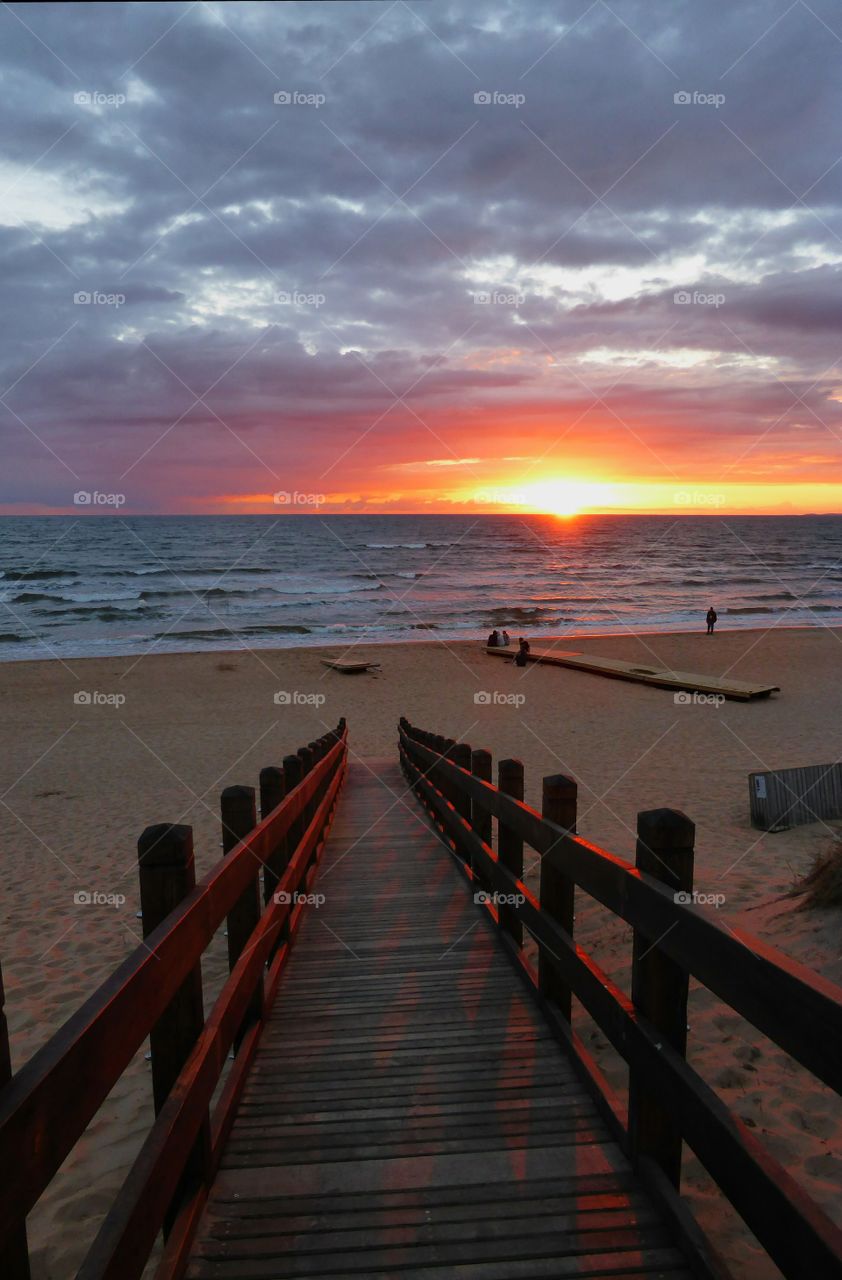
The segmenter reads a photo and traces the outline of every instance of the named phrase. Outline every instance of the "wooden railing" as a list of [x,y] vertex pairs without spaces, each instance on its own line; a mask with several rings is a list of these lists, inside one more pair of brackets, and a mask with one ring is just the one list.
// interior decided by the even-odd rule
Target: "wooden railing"
[[[526,976],[534,983],[556,1034],[562,1039],[624,1150],[679,1227],[693,1236],[701,1273],[722,1274],[714,1251],[709,1249],[678,1194],[683,1141],[687,1143],[786,1277],[842,1277],[842,1232],[685,1060],[688,982],[692,975],[837,1093],[842,1092],[842,990],[749,934],[718,925],[711,910],[692,902],[694,825],[684,814],[667,808],[639,813],[635,866],[576,835],[576,781],[560,775],[543,778],[542,814],[523,803],[523,765],[517,760],[499,761],[497,787],[491,784],[491,754],[417,728],[402,718],[399,728],[400,761],[407,779],[436,822]],[[574,889],[576,885],[634,928],[630,999],[574,940]],[[574,1029],[571,1016],[571,996],[577,998],[629,1066],[629,1092],[627,1114]],[[523,881],[524,843],[540,857],[540,891],[537,899]],[[537,972],[526,958],[521,941],[525,929],[538,946]],[[492,848],[492,818],[497,822],[497,849]]]
[[[158,1276],[175,1277],[183,1270],[191,1237],[212,1181],[261,1032],[297,930],[347,766],[347,730],[342,719],[336,729],[260,774],[260,822],[253,787],[228,787],[221,802],[224,857],[196,884],[190,826],[147,827],[138,844],[144,940],[65,1025],[10,1079],[2,1075],[7,1046],[4,1023],[0,1027],[0,1250],[7,1280],[29,1280],[25,1220],[146,1037],[150,1036],[155,1121],[78,1274],[86,1280],[129,1280],[140,1275],[162,1229],[166,1240]],[[230,974],[206,1020],[203,1012],[201,956],[226,917]],[[233,1046],[234,1058],[212,1110],[210,1106]]]

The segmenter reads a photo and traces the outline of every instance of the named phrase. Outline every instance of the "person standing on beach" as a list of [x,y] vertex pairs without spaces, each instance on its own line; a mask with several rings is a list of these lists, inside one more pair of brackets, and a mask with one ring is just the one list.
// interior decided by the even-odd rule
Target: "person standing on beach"
[[713,634],[716,621],[717,621],[717,613],[711,604],[706,616],[707,634]]

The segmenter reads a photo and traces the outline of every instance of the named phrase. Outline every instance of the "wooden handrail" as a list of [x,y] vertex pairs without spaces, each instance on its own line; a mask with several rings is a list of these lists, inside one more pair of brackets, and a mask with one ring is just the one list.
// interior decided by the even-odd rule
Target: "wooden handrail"
[[636,929],[660,940],[661,949],[831,1088],[842,1094],[842,989],[748,932],[721,926],[700,906],[679,901],[662,883],[638,871],[632,864],[547,820],[523,802],[510,798],[402,732],[402,741],[411,742],[416,759],[428,768],[433,765],[445,773],[450,783],[479,802],[486,802],[490,812],[518,832],[539,855],[558,849],[572,879],[584,891]]
[[342,779],[337,771],[278,885],[273,901],[262,916],[224,986],[195,1047],[147,1137],[78,1274],[78,1280],[121,1280],[140,1275],[177,1186],[180,1169],[192,1146],[254,988],[291,907],[289,902],[315,849]]
[[[447,759],[439,740],[402,720],[399,727],[399,751],[404,772],[454,848],[470,879],[508,900],[507,912],[517,917],[538,944],[542,965],[557,973],[561,992],[572,991],[628,1063],[634,1079],[643,1080],[662,1102],[679,1137],[687,1141],[719,1186],[786,1276],[800,1279],[805,1273],[842,1278],[842,1232],[673,1047],[571,936],[572,916],[553,914],[506,865],[452,801],[457,794],[469,795],[473,805],[481,803],[509,829],[515,831],[576,883],[657,944],[662,953],[701,980],[822,1079],[840,1092],[839,1046],[842,1035],[842,991],[747,933],[734,938],[696,907],[679,901],[662,882],[575,835]],[[551,1023],[575,1054],[578,1044],[562,1008],[549,996]],[[634,1159],[638,1155],[612,1098],[601,1099]],[[600,1075],[588,1063],[583,1073],[596,1093],[603,1088]],[[518,960],[538,988],[538,975],[518,950]],[[641,1170],[653,1162],[641,1150]]]
[[[277,887],[290,884],[312,857],[324,824],[344,775],[347,750],[345,721],[330,736],[331,748],[279,804],[222,859],[28,1062],[0,1090],[0,1253],[7,1238],[11,1240],[78,1140],[141,1044],[166,1010],[225,918],[269,858],[316,800],[317,809]],[[277,894],[262,915],[255,934],[274,942],[294,908],[290,901],[277,901]],[[236,966],[222,993],[233,1006],[234,973],[249,981],[257,971],[247,957],[242,968]],[[207,1027],[198,1043],[207,1044]],[[268,957],[261,948],[262,965]]]

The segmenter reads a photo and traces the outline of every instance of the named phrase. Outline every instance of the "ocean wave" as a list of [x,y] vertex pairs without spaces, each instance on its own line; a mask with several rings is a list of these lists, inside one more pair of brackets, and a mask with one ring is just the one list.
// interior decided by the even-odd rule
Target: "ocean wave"
[[144,601],[155,600],[170,599],[179,597],[192,596],[199,599],[201,598],[201,592],[194,591],[186,587],[175,587],[169,588],[144,589],[139,594],[139,598]]
[[261,625],[251,626],[244,628],[244,634],[253,635],[282,634],[312,634],[312,629],[302,624],[263,624]]
[[119,601],[140,601],[140,592],[133,591],[123,592],[112,590],[103,592],[94,591],[82,592],[73,592],[55,598],[61,601],[75,604],[98,603],[109,603]]
[[185,631],[164,631],[153,636],[154,641],[164,639],[176,641],[187,640],[215,640],[226,638],[235,643],[238,636],[276,634],[311,634],[311,629],[302,625],[268,625],[246,628],[235,633],[225,628],[205,629],[200,629]]
[[78,571],[61,569],[53,570],[44,570],[32,569],[24,571],[8,570],[3,571],[3,577],[11,581],[44,580],[66,578],[75,578],[79,576]]
[[[86,608],[82,607],[57,614],[51,612],[49,616],[58,624],[70,613],[82,622],[117,622],[136,621],[137,608],[123,607],[95,604]],[[148,610],[143,612],[143,618],[151,620],[165,618],[168,614],[163,611]]]
[[801,605],[788,605],[781,609],[768,606],[749,606],[726,608],[724,613],[731,615],[774,614],[801,613],[834,613],[842,616],[842,604],[831,605],[825,604],[808,605],[805,603]]
[[424,549],[430,546],[435,546],[440,544],[421,542],[406,543],[397,542],[393,543],[369,543],[363,544],[370,549]]
[[321,582],[318,577],[315,573],[303,585],[275,586],[266,589],[278,595],[291,595],[308,597],[315,593],[326,594],[331,596],[354,595],[378,591],[384,589],[384,585],[379,579],[369,585],[359,585],[349,586],[347,582]]
[[143,619],[168,616],[167,610],[159,610],[138,604],[122,606],[95,604],[70,606],[59,609],[52,609],[45,607],[36,607],[31,610],[32,615],[44,618],[56,626],[69,623],[94,621],[102,614],[109,614],[109,619],[119,617],[127,620],[140,615]]
[[271,588],[267,589],[259,587],[249,588],[226,588],[216,586],[200,592],[203,599],[228,597],[229,598],[248,598],[257,594],[264,594],[268,589],[271,593]]
[[490,619],[496,626],[506,622],[521,622],[535,621],[543,617],[551,616],[555,612],[540,606],[533,607],[518,607],[498,608],[490,610],[477,610],[476,612]]

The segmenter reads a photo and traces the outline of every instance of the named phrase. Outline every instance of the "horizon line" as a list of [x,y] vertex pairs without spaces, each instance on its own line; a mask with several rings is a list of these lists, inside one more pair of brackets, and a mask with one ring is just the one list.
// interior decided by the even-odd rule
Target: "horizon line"
[[432,519],[455,517],[479,519],[486,518],[547,518],[567,523],[586,518],[635,518],[670,517],[677,520],[695,518],[713,519],[728,517],[772,519],[842,518],[842,511],[798,511],[690,510],[677,511],[658,508],[648,510],[632,509],[586,510],[565,514],[548,511],[386,511],[354,511],[282,510],[274,512],[166,511],[140,511],[132,512],[85,508],[84,511],[0,511],[0,518],[16,519],[129,518],[217,518],[221,519],[270,518],[318,519],[328,516],[340,518],[373,518],[407,517]]

